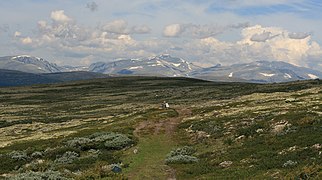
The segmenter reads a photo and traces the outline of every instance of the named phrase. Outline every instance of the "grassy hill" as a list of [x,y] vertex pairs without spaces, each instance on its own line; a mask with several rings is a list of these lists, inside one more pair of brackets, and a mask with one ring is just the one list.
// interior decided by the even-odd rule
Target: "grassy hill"
[[[137,179],[226,179],[321,178],[322,148],[322,104],[322,86],[320,80],[304,81],[276,84],[220,83],[184,78],[130,77],[119,77],[57,84],[20,87],[0,88],[0,174],[4,177],[16,178],[41,176],[46,177],[85,179],[118,179],[122,178]],[[170,102],[170,109],[161,109],[160,105],[164,101]]]
[[37,74],[27,73],[18,71],[10,70],[0,69],[0,87],[9,86],[19,86],[35,84],[40,84],[53,83],[62,82],[62,81],[55,79],[54,79]]
[[0,87],[17,86],[25,86],[39,84],[46,84],[63,82],[76,81],[92,79],[105,78],[109,77],[109,75],[102,74],[98,73],[90,72],[77,71],[73,72],[65,72],[53,73],[37,74],[29,73],[18,71],[12,70],[0,69]]

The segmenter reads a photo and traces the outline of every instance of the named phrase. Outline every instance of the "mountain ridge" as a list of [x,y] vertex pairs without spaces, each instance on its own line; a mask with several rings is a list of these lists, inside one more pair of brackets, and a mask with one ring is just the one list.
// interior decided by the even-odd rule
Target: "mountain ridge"
[[139,59],[122,59],[111,62],[96,62],[87,67],[83,66],[60,66],[47,61],[42,58],[25,55],[0,57],[0,69],[16,70],[28,73],[39,74],[48,73],[77,72],[84,71],[119,76],[149,76],[172,77],[186,77],[195,78],[213,81],[242,82],[264,83],[283,82],[310,79],[317,79],[322,77],[322,72],[308,68],[296,66],[282,61],[258,61],[247,63],[242,63],[225,66],[218,64],[211,67],[203,68],[193,64],[184,59],[172,56],[168,54],[163,54],[161,55]]

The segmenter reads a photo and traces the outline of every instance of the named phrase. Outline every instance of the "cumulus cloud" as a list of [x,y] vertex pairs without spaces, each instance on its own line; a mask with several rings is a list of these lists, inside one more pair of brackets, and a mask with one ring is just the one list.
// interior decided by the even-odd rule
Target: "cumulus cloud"
[[242,29],[242,40],[235,42],[223,42],[213,37],[206,38],[202,39],[198,42],[194,42],[196,48],[195,52],[200,52],[201,57],[203,53],[212,58],[210,61],[225,64],[230,64],[238,62],[249,62],[261,60],[273,60],[284,61],[293,64],[303,66],[311,66],[310,60],[313,55],[322,58],[322,51],[319,44],[309,38],[299,39],[290,38],[288,34],[293,34],[286,30],[274,27],[263,27],[258,25]]
[[215,36],[231,29],[237,29],[244,28],[249,26],[249,23],[241,23],[237,24],[234,24],[226,26],[222,26],[210,24],[201,25],[193,24],[173,24],[169,25],[164,28],[163,35],[166,37],[177,37],[182,36],[194,38],[203,38]]
[[163,35],[167,37],[175,37],[179,36],[183,31],[184,33],[184,29],[186,28],[182,27],[182,25],[178,24],[172,24],[167,26],[166,26],[163,32]]
[[14,37],[19,37],[23,34],[21,32],[17,31],[14,33]]
[[309,33],[305,33],[301,32],[299,33],[290,33],[288,34],[289,38],[294,39],[304,39],[312,35]]
[[92,12],[93,12],[98,10],[98,6],[96,2],[90,2],[86,4],[86,8],[87,8]]
[[25,37],[27,38],[21,38],[21,43],[25,45],[31,44],[33,41],[30,37]]
[[116,20],[109,22],[102,26],[101,30],[108,32],[108,33],[121,34],[147,34],[151,32],[151,30],[148,26],[144,25],[129,26],[127,21],[126,21],[122,19],[118,19],[120,20]]
[[[70,58],[80,63],[88,64],[93,61],[106,60],[112,60],[116,58],[129,58],[146,57],[167,52],[175,56],[181,57],[193,62],[204,65],[210,65],[219,63],[225,65],[250,62],[261,60],[278,60],[302,66],[321,68],[322,51],[320,45],[316,42],[312,40],[310,35],[303,33],[294,33],[284,29],[276,27],[264,27],[259,25],[251,26],[247,23],[223,26],[214,25],[210,24],[206,25],[186,24],[172,24],[165,27],[162,35],[170,38],[137,38],[136,34],[150,33],[151,29],[147,26],[141,25],[131,25],[123,19],[111,21],[97,27],[86,27],[78,24],[62,12],[53,14],[65,15],[68,18],[62,18],[52,17],[53,21],[38,21],[38,32],[32,36],[25,37],[20,35],[16,40],[21,44],[30,48],[52,51],[57,55]],[[240,40],[227,42],[220,39],[217,35],[233,29],[240,29]],[[183,38],[178,38],[173,41],[170,37],[185,37]]]
[[52,11],[51,14],[51,19],[54,21],[61,23],[65,23],[70,21],[73,20],[64,14],[64,10],[58,10],[56,11]]
[[259,34],[254,34],[250,39],[251,41],[260,42],[264,42],[277,36],[279,35],[275,35],[273,36],[271,32],[264,32]]
[[106,24],[103,26],[103,30],[107,31],[108,32],[119,34],[128,33],[126,32],[128,24],[125,20],[121,19],[119,20],[115,20]]
[[151,32],[151,28],[145,25],[141,25],[143,26],[134,26],[131,28],[131,32],[134,34],[147,34]]

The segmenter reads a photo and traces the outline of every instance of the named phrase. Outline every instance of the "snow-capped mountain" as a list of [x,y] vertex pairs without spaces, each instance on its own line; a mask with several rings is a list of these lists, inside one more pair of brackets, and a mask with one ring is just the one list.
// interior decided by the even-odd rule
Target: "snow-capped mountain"
[[201,68],[180,58],[173,57],[167,54],[163,54],[163,55],[152,57],[145,59],[131,59],[121,60],[109,63],[100,62],[92,64],[89,68],[89,71],[102,73],[107,74],[132,75],[140,75],[163,76],[173,77],[182,76],[189,76],[189,72],[190,73]]
[[[215,66],[207,68],[201,68],[181,58],[173,57],[167,54],[141,59],[131,59],[119,60],[112,62],[99,62],[91,64],[90,67],[78,66],[59,66],[53,63],[51,63],[41,58],[25,55],[0,57],[0,69],[13,70],[31,73],[55,73],[64,72],[87,71],[105,74],[126,76],[130,75],[143,76],[156,76],[179,77],[189,77],[215,81],[248,82],[258,82],[263,83],[292,81],[310,79],[322,78],[322,72],[308,68],[300,67],[280,61],[262,61],[240,64],[236,64],[229,66],[222,66],[218,64]],[[73,76],[79,75],[81,74],[73,74]]]
[[308,79],[316,79],[322,77],[322,72],[314,70],[308,68],[300,67],[285,62],[277,61],[271,61],[273,62],[265,61],[259,61],[255,62],[242,64],[237,64],[229,66],[219,66],[217,65],[213,67],[207,68],[192,72],[190,76],[203,79],[212,80],[235,81],[239,81],[262,82],[266,83],[273,82],[281,82],[301,80]]
[[60,67],[41,58],[25,55],[20,55],[18,56],[12,56],[0,57],[0,69],[14,70],[31,73],[49,73],[60,72],[62,71],[61,67]]

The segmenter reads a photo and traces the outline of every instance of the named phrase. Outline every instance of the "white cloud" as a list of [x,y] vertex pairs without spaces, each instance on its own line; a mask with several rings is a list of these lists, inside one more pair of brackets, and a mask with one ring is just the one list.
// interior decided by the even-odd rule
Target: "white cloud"
[[130,27],[129,28],[128,22],[122,19],[118,19],[120,20],[115,20],[107,23],[101,28],[102,30],[108,32],[108,33],[121,34],[147,34],[151,32],[151,28],[145,25],[138,25]]
[[134,34],[146,34],[151,32],[151,28],[145,25],[141,25],[143,26],[134,26],[131,28],[131,32]]
[[126,33],[126,30],[128,25],[126,21],[122,19],[118,20],[115,20],[111,22],[110,22],[103,26],[103,30],[107,31],[108,32],[115,33],[119,34]]
[[27,38],[21,38],[21,43],[25,45],[31,44],[33,41],[30,37],[25,37]]
[[23,34],[21,32],[17,31],[14,33],[14,37],[19,37]]
[[[146,57],[163,53],[169,53],[175,56],[181,57],[201,65],[207,65],[220,63],[226,65],[236,63],[240,63],[251,62],[261,60],[279,60],[302,66],[321,68],[322,52],[320,45],[311,39],[311,35],[306,33],[294,33],[282,28],[276,27],[264,27],[260,25],[251,26],[247,23],[222,25],[210,24],[199,25],[195,24],[183,24],[177,23],[166,26],[163,30],[162,34],[166,37],[184,37],[175,39],[158,37],[150,38],[142,38],[142,34],[151,33],[151,28],[145,25],[130,24],[123,19],[111,21],[97,27],[87,27],[78,24],[70,18],[66,16],[67,18],[52,17],[53,22],[41,21],[38,22],[38,32],[32,36],[19,39],[22,45],[28,45],[32,43],[32,47],[34,51],[42,50],[51,53],[54,51],[54,55],[62,57],[62,59],[71,59],[78,63],[88,64],[93,61],[112,60],[118,58],[129,58]],[[217,34],[240,30],[240,39],[228,42],[220,39]],[[64,15],[64,11],[56,14]]]
[[173,24],[166,26],[163,32],[163,35],[167,37],[176,37],[180,35],[184,30],[184,28],[179,24]]
[[221,26],[212,24],[199,25],[195,24],[173,24],[169,25],[164,28],[163,35],[167,37],[177,37],[181,36],[193,38],[205,38],[215,36],[229,30],[234,29],[238,29],[247,27],[250,25],[247,23],[240,23],[238,24],[233,24],[225,26]]
[[[231,43],[221,41],[213,37],[205,38],[190,44],[195,47],[195,52],[199,52],[198,55],[204,58],[206,63],[207,55],[210,62],[217,63],[227,64],[257,61],[260,60],[275,60],[284,61],[292,64],[309,67],[312,62],[310,57],[315,56],[319,56],[322,60],[322,51],[318,43],[312,40],[308,37],[303,39],[293,39],[289,37],[290,32],[280,28],[270,27],[263,27],[258,25],[241,30],[242,31],[243,38],[239,41]],[[192,47],[187,47],[192,50]]]
[[64,10],[58,10],[56,11],[52,11],[51,14],[51,19],[57,22],[61,23],[65,23],[70,21],[73,20],[64,14]]
[[260,34],[254,34],[250,39],[251,41],[260,42],[264,42],[277,36],[278,35],[272,36],[270,32],[264,32]]
[[304,39],[312,35],[309,33],[305,33],[301,32],[299,33],[290,33],[288,34],[289,38],[294,39]]
[[98,10],[98,6],[96,2],[91,2],[86,4],[86,8],[87,8],[91,11],[93,12]]

